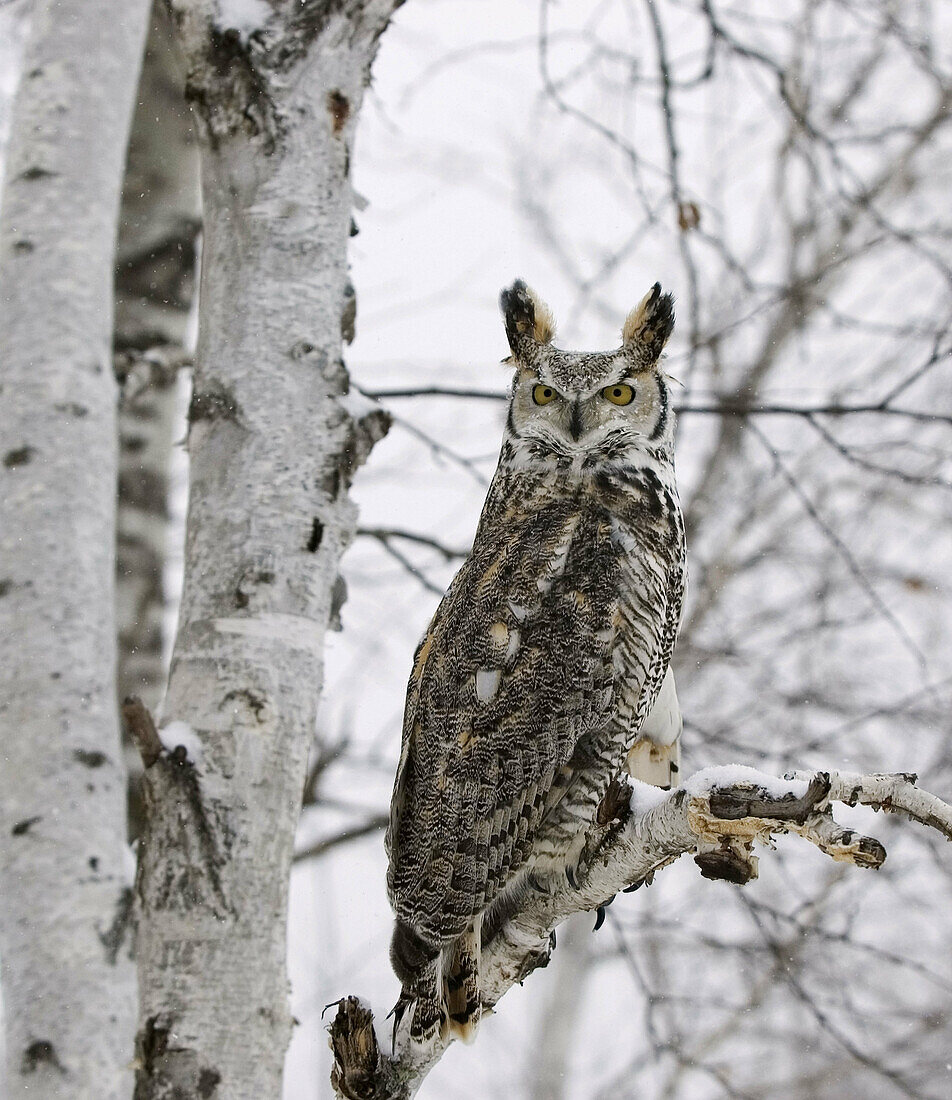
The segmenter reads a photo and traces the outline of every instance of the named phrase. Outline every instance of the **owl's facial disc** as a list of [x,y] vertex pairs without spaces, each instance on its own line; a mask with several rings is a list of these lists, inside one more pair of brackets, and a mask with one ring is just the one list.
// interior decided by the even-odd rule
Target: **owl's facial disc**
[[604,451],[606,456],[617,456],[626,446],[657,439],[665,430],[666,412],[666,390],[664,381],[657,371],[644,371],[632,376],[621,369],[591,381],[583,390],[557,383],[541,363],[539,371],[521,370],[516,379],[511,405],[510,430],[515,436],[540,444],[546,453],[565,456]]

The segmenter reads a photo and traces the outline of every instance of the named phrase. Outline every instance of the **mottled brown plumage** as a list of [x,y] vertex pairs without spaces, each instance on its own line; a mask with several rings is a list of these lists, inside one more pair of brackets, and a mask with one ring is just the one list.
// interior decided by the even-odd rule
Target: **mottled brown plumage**
[[672,299],[655,286],[625,322],[623,348],[610,353],[572,353],[552,347],[552,315],[519,281],[501,297],[516,374],[499,465],[483,509],[471,556],[454,579],[418,649],[408,689],[403,738],[387,840],[390,857],[388,889],[397,919],[391,957],[404,988],[398,1010],[412,1008],[411,1029],[419,1041],[447,1026],[467,1037],[479,1022],[479,928],[532,873],[535,882],[546,874],[573,874],[583,838],[610,783],[630,757],[650,781],[676,782],[679,713],[669,666],[680,615],[684,576],[683,525],[674,481],[667,383],[657,361],[673,325]]

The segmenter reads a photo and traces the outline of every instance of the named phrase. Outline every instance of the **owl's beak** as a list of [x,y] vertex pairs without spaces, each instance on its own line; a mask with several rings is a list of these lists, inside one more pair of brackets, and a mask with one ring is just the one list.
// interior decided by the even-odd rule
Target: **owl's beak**
[[573,440],[577,443],[584,431],[582,416],[581,401],[577,399],[572,404],[570,413],[569,430]]

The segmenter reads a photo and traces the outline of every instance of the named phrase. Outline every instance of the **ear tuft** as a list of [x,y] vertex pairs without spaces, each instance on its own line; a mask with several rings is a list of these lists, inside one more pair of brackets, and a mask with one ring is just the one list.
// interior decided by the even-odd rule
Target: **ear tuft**
[[503,290],[500,296],[500,306],[504,315],[507,337],[514,355],[518,356],[518,346],[527,339],[537,344],[547,344],[555,337],[555,322],[553,314],[545,302],[532,291],[523,280],[517,279],[510,288]]
[[554,315],[549,306],[530,288],[526,286],[526,291],[534,303],[535,318],[533,332],[534,337],[539,343],[546,344],[551,343],[556,333],[556,323]]
[[661,284],[656,282],[635,308],[628,315],[622,328],[622,339],[625,346],[638,346],[647,360],[654,361],[658,359],[674,327],[674,299],[671,293],[662,293]]

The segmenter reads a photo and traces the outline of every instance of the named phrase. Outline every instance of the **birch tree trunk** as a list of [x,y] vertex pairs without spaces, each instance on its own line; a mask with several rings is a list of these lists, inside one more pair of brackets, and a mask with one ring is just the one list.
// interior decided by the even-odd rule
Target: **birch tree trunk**
[[[387,425],[383,414],[350,401],[340,341],[349,295],[345,256],[353,206],[348,167],[356,119],[376,47],[397,0],[329,4],[291,0],[270,5],[182,3],[173,8],[188,64],[187,88],[201,122],[204,227],[199,342],[189,420],[190,487],[184,592],[159,745],[134,705],[129,710],[146,758],[147,821],[138,877],[140,1009],[136,1100],[184,1095],[254,1100],[279,1097],[284,1056],[290,1035],[285,933],[290,860],[321,686],[323,634],[330,620],[339,557],[353,535],[356,516],[346,492],[353,473]],[[261,11],[261,24],[248,23],[249,13]]]
[[124,154],[148,11],[146,0],[42,0],[37,4],[13,117],[0,224],[0,735],[0,945],[6,1032],[6,1097],[117,1098],[128,1094],[134,973],[121,937],[131,901],[125,844],[124,785],[114,693],[113,543],[116,471],[116,387],[111,365],[113,252]]
[[[154,0],[129,144],[120,213],[115,275],[114,367],[120,384],[118,506],[116,539],[117,699],[137,693],[151,709],[157,705],[166,681],[164,574],[170,539],[169,501],[174,435],[181,437],[178,372],[187,359],[200,215],[198,150],[194,119],[184,96],[184,72],[163,0]],[[141,759],[127,742],[129,836],[136,839],[142,832]]]
[[117,626],[119,641],[117,679],[119,700],[138,693],[148,707],[156,707],[166,678],[163,666],[163,573],[168,533],[169,469],[176,426],[176,374],[186,355],[189,317],[194,294],[196,249],[200,218],[197,138],[193,118],[184,97],[184,75],[165,5],[154,2],[130,138],[120,215],[115,278],[116,295],[114,345],[116,372],[121,385],[117,537]]

